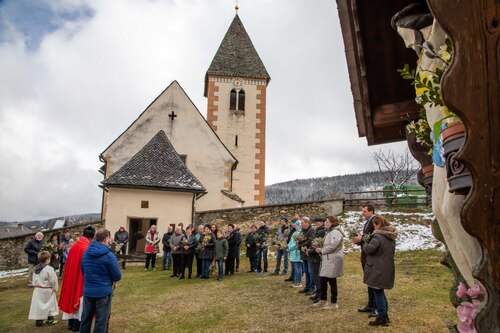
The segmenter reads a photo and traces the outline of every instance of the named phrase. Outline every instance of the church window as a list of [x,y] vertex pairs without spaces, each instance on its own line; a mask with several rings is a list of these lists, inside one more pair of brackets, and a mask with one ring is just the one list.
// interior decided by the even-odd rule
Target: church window
[[235,146],[238,146],[238,135],[236,135],[235,138]]
[[236,110],[237,102],[237,93],[235,89],[232,89],[230,93],[230,110]]
[[232,89],[230,93],[230,104],[229,109],[232,110],[244,111],[245,109],[245,93],[242,89],[238,91],[235,90],[237,89]]
[[244,90],[240,90],[238,93],[238,110],[244,111],[245,109],[245,94]]
[[187,157],[187,155],[179,155],[180,158],[182,162],[186,165]]
[[149,201],[141,201],[141,208],[149,208]]

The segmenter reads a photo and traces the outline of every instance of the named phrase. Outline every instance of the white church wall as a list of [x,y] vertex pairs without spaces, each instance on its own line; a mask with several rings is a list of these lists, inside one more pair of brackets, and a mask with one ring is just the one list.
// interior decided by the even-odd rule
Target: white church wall
[[[186,226],[192,223],[192,202],[193,194],[188,192],[179,192],[116,188],[110,187],[108,194],[108,210],[105,222],[105,227],[111,231],[112,235],[119,229],[120,225],[124,225],[130,231],[129,219],[157,219],[158,232],[162,235],[166,232],[169,225],[174,224],[182,223]],[[141,201],[148,201],[148,208],[141,208]],[[148,227],[143,227],[143,233],[147,232]],[[160,244],[160,252],[162,247]],[[143,251],[143,249],[138,250]]]
[[[121,167],[151,139],[160,130],[164,130],[178,154],[187,156],[186,163],[188,168],[200,181],[209,192],[199,200],[197,204],[198,209],[206,210],[211,209],[226,208],[227,202],[223,200],[220,193],[230,182],[231,165],[235,162],[233,158],[214,133],[177,82],[175,80],[146,110],[103,154],[107,161],[107,169],[106,176],[110,175]],[[231,207],[236,207],[238,202],[229,202]],[[172,110],[177,117],[171,118]]]

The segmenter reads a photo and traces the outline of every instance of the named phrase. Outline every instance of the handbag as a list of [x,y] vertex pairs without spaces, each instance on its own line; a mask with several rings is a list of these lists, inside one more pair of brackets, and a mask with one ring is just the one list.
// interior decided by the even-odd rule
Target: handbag
[[155,247],[152,245],[148,244],[147,246],[146,244],[145,251],[147,253],[154,253],[155,251]]

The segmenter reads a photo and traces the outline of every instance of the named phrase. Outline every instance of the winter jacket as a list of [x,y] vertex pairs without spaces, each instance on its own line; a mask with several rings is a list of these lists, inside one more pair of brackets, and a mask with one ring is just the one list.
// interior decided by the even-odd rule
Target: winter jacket
[[392,226],[387,226],[374,231],[370,241],[362,245],[362,250],[366,255],[366,263],[364,267],[364,278],[363,282],[370,287],[381,289],[392,289],[394,285],[395,275],[395,271],[394,256],[396,243],[395,240],[397,236],[397,229]]
[[[374,226],[372,222],[372,220],[375,215],[374,215],[368,219],[365,223],[363,227],[362,233],[361,237],[362,236],[360,243],[356,244],[362,246],[364,243],[363,238],[364,240],[364,236],[371,234],[374,230]],[[366,259],[367,254],[363,251],[361,251],[361,260],[363,268],[365,267]]]
[[173,233],[169,241],[172,253],[177,254],[182,252],[182,242],[185,236],[182,232],[180,233],[181,234]]
[[[180,248],[180,252],[183,254],[187,254],[194,253],[195,249],[198,244],[194,235],[189,235],[191,236],[185,235],[181,241]],[[183,247],[188,246],[188,248],[187,250]]]
[[109,247],[99,242],[94,242],[89,245],[82,258],[81,269],[84,280],[83,296],[98,298],[111,295],[113,291],[112,283],[121,280],[121,273],[116,256]]
[[120,243],[124,245],[122,246],[126,246],[129,240],[129,235],[127,231],[120,231],[120,230],[115,233],[114,240],[116,243]]
[[[314,262],[318,263],[322,260],[321,259],[320,255],[315,251],[317,249],[311,245],[307,252],[309,256],[308,258]],[[327,229],[323,226],[316,228],[314,238],[324,238],[326,234]]]
[[39,263],[38,258],[37,256],[40,251],[41,247],[45,244],[44,240],[39,241],[35,239],[31,239],[27,244],[24,249],[25,253],[29,254],[28,255],[28,263],[31,264],[36,265]]
[[293,233],[287,246],[289,250],[289,258],[291,262],[301,262],[301,254],[294,237],[292,236],[300,234],[302,232],[299,228],[299,230],[297,230]]
[[199,257],[201,259],[207,259],[212,260],[214,256],[215,246],[215,236],[211,233],[207,235],[203,235],[203,237],[200,237],[200,244],[203,244],[203,241],[208,237],[210,237],[209,241],[205,241],[205,246],[200,250]]
[[168,232],[164,234],[162,238],[163,250],[165,252],[171,252],[170,241],[170,239],[173,234],[173,232]]
[[247,236],[245,240],[246,250],[246,256],[250,258],[255,258],[258,256],[257,252],[259,251],[258,250],[255,239],[254,238],[254,233],[252,232],[250,232]]
[[319,276],[330,278],[335,278],[343,275],[344,256],[343,251],[343,239],[345,236],[343,230],[339,227],[334,227],[327,232],[324,239],[324,243],[321,252],[321,264]]
[[[238,249],[240,248],[242,241],[242,236],[239,230],[240,229],[236,229],[234,232],[235,236],[236,234],[237,241],[237,245]],[[239,253],[238,254],[239,256]]]
[[308,226],[310,227],[306,229],[302,229],[302,233],[304,234],[305,238],[304,240],[300,242],[297,246],[300,252],[300,256],[301,260],[308,260],[309,258],[304,251],[301,251],[302,247],[310,248],[308,247],[310,247],[315,235],[315,228],[312,226]]
[[153,245],[155,249],[155,251],[154,252],[148,252],[150,253],[158,253],[159,251],[159,241],[160,243],[159,233],[157,230],[154,235],[154,239],[152,239],[151,231],[149,230],[146,235],[145,240],[146,238],[145,253],[148,253],[146,250],[147,245]]
[[277,229],[276,238],[278,245],[277,245],[279,250],[280,248],[279,243],[283,242],[285,245],[289,242],[290,232],[288,225],[284,225],[286,226],[281,226]]
[[269,229],[266,225],[259,227],[256,232],[260,235],[259,243],[262,244],[258,247],[261,249],[267,249],[267,246],[264,245],[266,242],[268,238]]
[[220,238],[215,240],[215,255],[216,259],[222,259],[227,258],[229,249],[228,243],[227,239],[223,238]]
[[229,236],[227,240],[228,242],[229,249],[227,257],[234,258],[238,256],[239,252],[238,241],[240,242],[242,241],[238,238],[242,237],[234,231],[229,235]]

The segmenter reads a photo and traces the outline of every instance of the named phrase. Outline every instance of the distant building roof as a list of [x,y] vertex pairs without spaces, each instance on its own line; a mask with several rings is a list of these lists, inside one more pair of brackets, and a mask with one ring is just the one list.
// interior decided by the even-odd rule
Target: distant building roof
[[250,38],[237,14],[233,20],[212,61],[206,74],[205,83],[205,97],[207,92],[207,85],[208,75],[218,75],[236,77],[263,78],[268,82],[270,77]]
[[121,187],[144,188],[198,192],[205,192],[206,190],[197,178],[193,175],[182,161],[170,142],[163,130],[161,130],[136,154],[118,170],[102,182],[105,187]]

